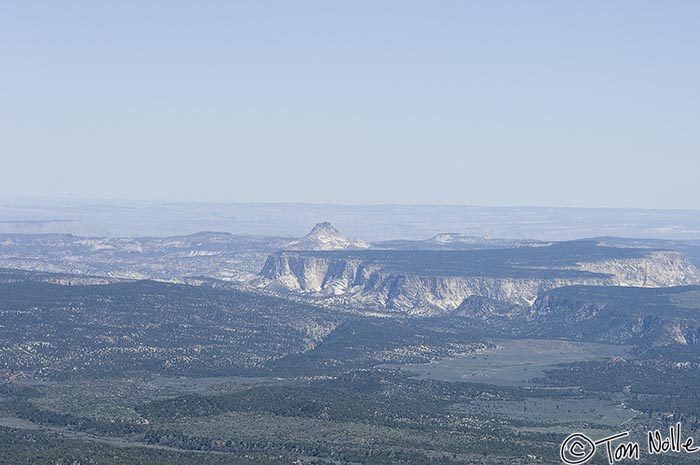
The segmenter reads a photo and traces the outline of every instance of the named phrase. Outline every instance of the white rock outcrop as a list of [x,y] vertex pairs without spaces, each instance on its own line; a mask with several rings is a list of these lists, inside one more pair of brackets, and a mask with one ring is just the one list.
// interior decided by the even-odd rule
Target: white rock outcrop
[[455,309],[469,296],[479,296],[515,304],[532,305],[540,293],[553,288],[575,285],[661,287],[700,284],[700,271],[681,253],[670,251],[655,251],[641,257],[578,263],[575,267],[564,268],[596,273],[562,278],[524,278],[489,276],[445,276],[425,275],[392,271],[372,262],[364,262],[360,259],[322,256],[300,252],[282,252],[269,256],[261,272],[266,288],[278,292],[293,292],[316,298],[321,298],[331,303],[381,311],[428,315],[443,313]]

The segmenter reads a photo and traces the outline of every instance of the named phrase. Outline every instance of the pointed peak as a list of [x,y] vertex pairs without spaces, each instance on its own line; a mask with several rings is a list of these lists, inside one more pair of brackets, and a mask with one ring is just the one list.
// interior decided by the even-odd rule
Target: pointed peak
[[320,222],[314,225],[309,235],[311,235],[315,233],[326,232],[335,234],[340,235],[340,233],[330,222],[324,221],[326,222]]
[[352,240],[341,234],[331,223],[326,221],[317,223],[307,235],[300,239],[290,243],[284,248],[290,250],[333,250],[356,249],[365,249],[369,247],[365,242]]

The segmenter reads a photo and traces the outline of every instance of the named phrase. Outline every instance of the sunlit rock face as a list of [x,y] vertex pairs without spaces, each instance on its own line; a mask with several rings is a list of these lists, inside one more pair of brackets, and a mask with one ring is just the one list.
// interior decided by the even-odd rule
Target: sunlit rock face
[[700,271],[681,253],[670,251],[650,251],[638,257],[577,262],[573,265],[542,269],[541,277],[531,272],[526,277],[493,274],[489,275],[451,273],[447,275],[424,274],[417,270],[402,272],[375,261],[366,261],[352,254],[345,257],[335,254],[331,256],[302,252],[284,251],[269,256],[261,272],[267,288],[279,292],[293,292],[332,303],[389,312],[430,315],[453,311],[469,296],[481,296],[500,301],[523,305],[532,305],[541,293],[550,289],[574,285],[660,287],[700,284]]

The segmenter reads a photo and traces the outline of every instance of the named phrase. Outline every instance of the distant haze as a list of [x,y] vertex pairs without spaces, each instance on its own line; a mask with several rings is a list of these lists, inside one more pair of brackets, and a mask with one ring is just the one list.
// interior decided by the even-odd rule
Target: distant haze
[[69,199],[141,199],[162,201],[343,203],[348,204],[450,204],[454,205],[673,208],[700,209],[700,1],[663,2],[638,0],[570,2],[540,1],[272,1],[8,1],[0,6],[0,110],[1,197]]
[[70,233],[86,236],[164,236],[189,234],[202,231],[216,231],[240,234],[297,237],[305,235],[317,222],[328,220],[343,233],[352,238],[373,241],[392,239],[425,239],[444,232],[498,238],[562,240],[601,236],[700,240],[700,211],[685,210],[583,209],[562,208],[393,205],[270,204],[181,203],[129,202],[0,201],[0,233]]

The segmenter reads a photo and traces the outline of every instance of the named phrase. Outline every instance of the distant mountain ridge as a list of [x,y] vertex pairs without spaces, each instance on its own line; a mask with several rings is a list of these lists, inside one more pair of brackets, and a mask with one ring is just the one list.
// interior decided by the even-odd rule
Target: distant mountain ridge
[[455,250],[486,249],[545,246],[552,243],[534,240],[498,238],[494,238],[487,236],[472,236],[459,233],[439,233],[428,239],[418,240],[387,240],[372,243],[372,248],[396,250]]

